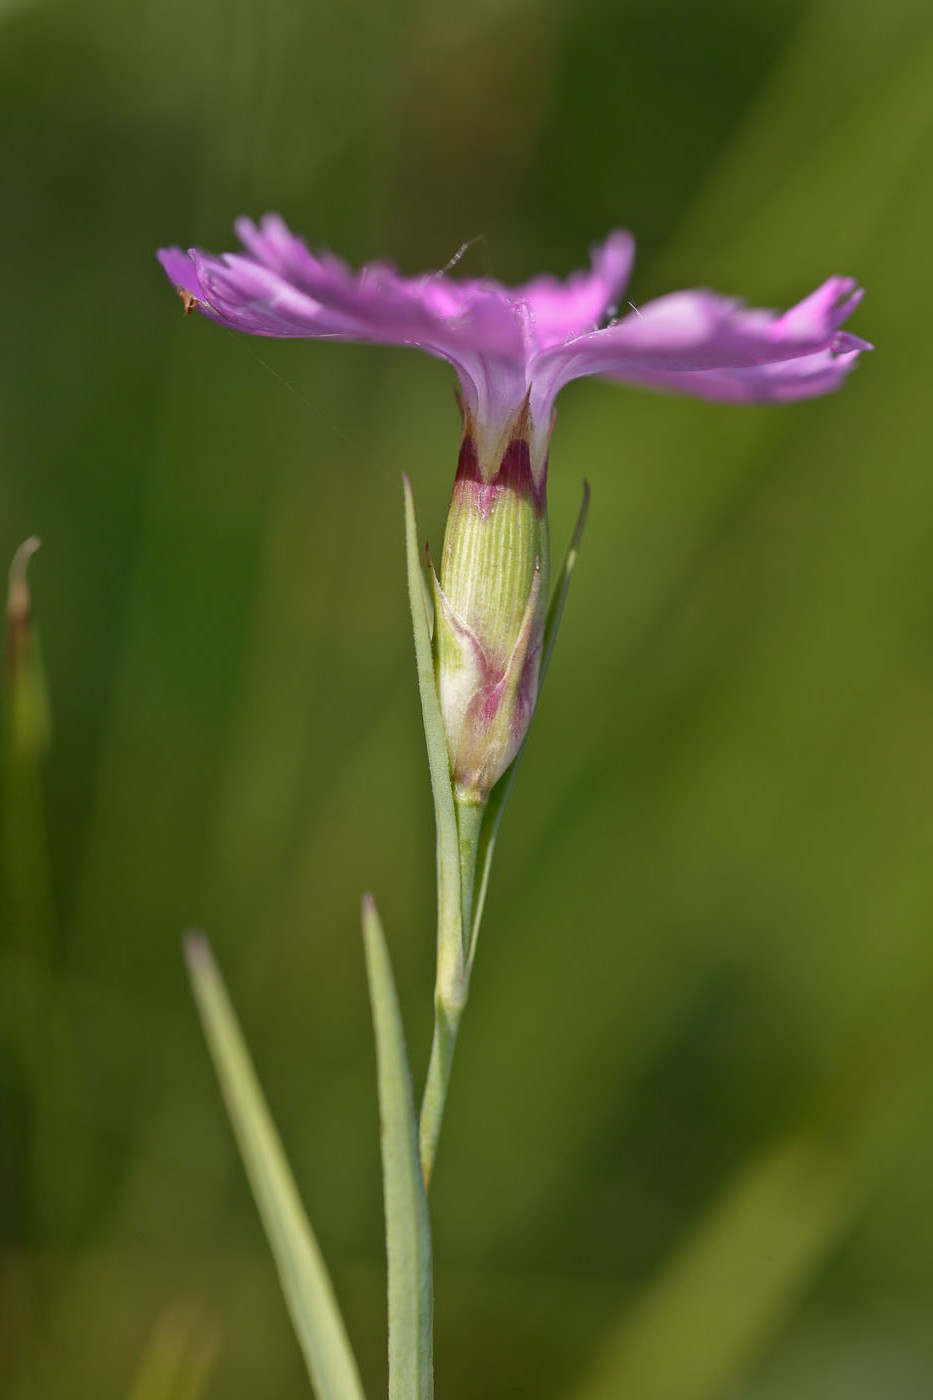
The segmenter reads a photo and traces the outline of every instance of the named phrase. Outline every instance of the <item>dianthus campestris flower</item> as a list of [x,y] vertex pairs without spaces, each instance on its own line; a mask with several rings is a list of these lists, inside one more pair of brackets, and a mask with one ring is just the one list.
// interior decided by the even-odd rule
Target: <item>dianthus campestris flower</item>
[[457,280],[442,272],[406,279],[388,264],[371,264],[356,272],[330,252],[314,253],[276,215],[267,215],[258,225],[244,218],[235,225],[245,251],[213,256],[198,250],[164,249],[158,257],[186,306],[229,328],[261,336],[329,339],[411,346],[451,362],[459,380],[463,435],[439,578],[435,580],[437,673],[455,790],[461,800],[481,803],[519,750],[535,704],[548,576],[546,496],[547,458],[556,395],[571,380],[591,375],[722,402],[784,402],[827,393],[840,385],[869,343],[841,328],[863,295],[850,278],[832,277],[787,312],[761,311],[706,290],[678,291],[616,315],[631,269],[635,244],[628,232],[616,231],[592,250],[591,267],[562,280],[545,275],[512,289],[490,280]]

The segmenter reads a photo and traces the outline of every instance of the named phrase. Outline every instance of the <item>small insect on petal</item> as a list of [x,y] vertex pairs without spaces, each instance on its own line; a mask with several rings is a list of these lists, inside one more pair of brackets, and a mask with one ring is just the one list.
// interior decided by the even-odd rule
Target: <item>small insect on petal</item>
[[182,302],[184,316],[188,316],[197,308],[200,303],[198,298],[185,288],[178,286],[176,290]]

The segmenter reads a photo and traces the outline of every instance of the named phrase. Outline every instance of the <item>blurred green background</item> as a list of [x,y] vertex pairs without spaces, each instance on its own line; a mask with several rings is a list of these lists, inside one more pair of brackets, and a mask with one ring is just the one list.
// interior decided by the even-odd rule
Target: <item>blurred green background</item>
[[412,475],[423,533],[439,546],[460,431],[447,366],[399,350],[240,339],[182,311],[152,257],[158,243],[232,247],[232,217],[271,209],[355,262],[389,256],[408,272],[443,266],[469,238],[462,271],[513,281],[582,264],[590,242],[623,223],[640,238],[632,299],[695,284],[786,306],[834,271],[855,275],[870,292],[851,328],[879,344],[836,398],[782,409],[723,409],[587,381],[563,394],[551,458],[554,542],[569,533],[585,474],[594,504],[557,651],[499,849],[433,1196],[438,1298],[437,1385],[442,1400],[912,1400],[933,1395],[933,942],[933,518],[930,306],[933,217],[933,12],[927,0],[544,0],[197,0],[0,0],[0,558],[41,534],[31,573],[53,717],[40,797],[23,747],[5,762],[0,1047],[0,1395],[16,1400],[299,1398],[308,1386],[199,1032],[179,953],[184,928],[210,932],[331,1267],[371,1396],[385,1392],[384,1272],[373,1053],[357,915],[361,891],[375,890],[390,938],[416,1074],[427,1064],[433,976],[433,832],[404,588],[400,472]]

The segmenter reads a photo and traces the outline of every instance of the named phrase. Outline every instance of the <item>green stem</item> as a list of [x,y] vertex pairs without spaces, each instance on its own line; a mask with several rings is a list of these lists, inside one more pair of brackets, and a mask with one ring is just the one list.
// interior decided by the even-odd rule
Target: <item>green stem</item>
[[451,1020],[440,1003],[436,1003],[434,1033],[430,1061],[421,1110],[419,1135],[422,1172],[426,1190],[429,1186],[436,1157],[448,1089],[459,1018]]
[[465,967],[471,940],[474,900],[481,828],[485,811],[485,803],[467,802],[455,796],[458,833],[460,905],[460,940],[461,954]]
[[[438,826],[438,953],[434,1036],[420,1119],[420,1155],[425,1186],[429,1185],[436,1157],[460,1018],[465,1007],[495,841],[504,808],[510,795],[523,748],[482,806],[467,802],[451,790],[448,758],[431,656],[427,614],[423,602],[413,506],[406,481],[406,512],[409,582],[422,700]],[[584,483],[582,504],[549,607],[545,625],[539,689],[547,671],[579,550],[589,507],[590,488]]]
[[[435,1021],[433,1041],[420,1118],[420,1153],[425,1186],[429,1185],[436,1157],[460,1019],[468,996],[470,967],[468,957],[471,938],[480,832],[485,806],[455,798],[458,841],[458,872],[444,871],[439,881],[438,938],[438,971],[435,995]],[[451,898],[454,887],[458,890],[459,898]]]

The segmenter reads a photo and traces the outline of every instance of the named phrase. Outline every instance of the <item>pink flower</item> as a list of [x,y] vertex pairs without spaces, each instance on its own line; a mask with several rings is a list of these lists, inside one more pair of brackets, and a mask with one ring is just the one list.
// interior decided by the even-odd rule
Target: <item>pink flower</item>
[[549,556],[546,504],[547,452],[556,395],[567,382],[589,374],[730,403],[786,401],[825,393],[839,386],[869,343],[839,329],[862,298],[852,279],[833,277],[785,314],[747,309],[741,302],[701,290],[673,293],[615,318],[632,265],[634,246],[630,234],[618,230],[593,250],[591,268],[562,281],[544,275],[512,290],[487,280],[455,280],[440,272],[408,280],[386,264],[372,264],[355,273],[331,253],[312,254],[276,215],[267,215],[258,226],[243,218],[236,227],[246,251],[214,257],[199,250],[163,249],[159,259],[186,306],[232,329],[274,337],[311,337],[413,346],[451,362],[459,378],[464,429],[438,577],[433,570],[435,670],[455,798],[461,807],[482,806],[522,745],[535,707],[541,667],[548,594]]
[[863,295],[851,278],[833,277],[784,314],[746,308],[740,301],[703,290],[672,293],[615,317],[631,269],[635,245],[630,234],[618,230],[593,249],[591,268],[562,281],[545,275],[513,289],[488,280],[457,280],[438,272],[405,279],[388,264],[370,264],[356,273],[332,253],[312,254],[277,215],[267,215],[258,226],[244,217],[235,226],[246,252],[213,256],[196,249],[159,251],[162,266],[191,308],[232,329],[263,336],[321,338],[412,346],[450,361],[458,374],[465,413],[472,424],[481,474],[498,467],[518,414],[527,405],[531,470],[539,491],[543,488],[553,403],[562,386],[588,374],[719,401],[776,402],[815,396],[839,387],[869,342],[840,329]]

